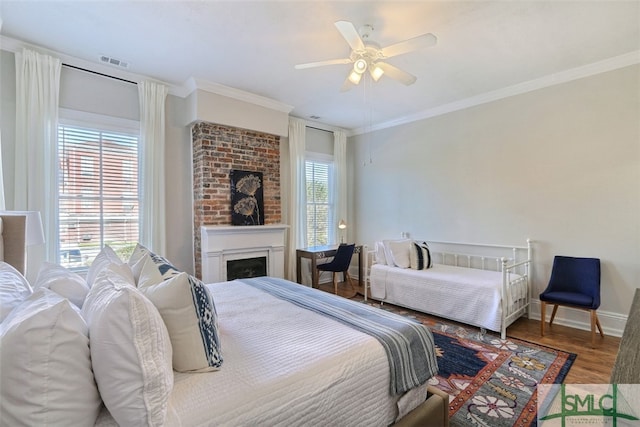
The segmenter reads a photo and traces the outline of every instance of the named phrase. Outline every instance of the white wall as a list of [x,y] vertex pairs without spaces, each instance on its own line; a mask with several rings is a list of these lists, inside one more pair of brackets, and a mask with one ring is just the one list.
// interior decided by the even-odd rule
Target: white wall
[[422,239],[517,245],[524,245],[526,237],[534,240],[535,262],[534,293],[535,297],[547,286],[553,255],[600,257],[602,262],[602,312],[609,315],[612,321],[628,313],[635,288],[640,286],[640,66],[632,66],[429,119],[351,138],[348,144],[353,165],[350,197],[357,242],[370,245],[378,239],[400,237],[401,231]]

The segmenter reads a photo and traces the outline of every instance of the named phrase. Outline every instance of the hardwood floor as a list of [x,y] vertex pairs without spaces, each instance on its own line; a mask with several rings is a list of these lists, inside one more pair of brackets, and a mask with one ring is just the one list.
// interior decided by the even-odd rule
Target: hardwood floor
[[[619,337],[606,336],[603,338],[598,335],[596,339],[596,347],[592,349],[590,332],[559,325],[547,326],[544,337],[540,337],[540,321],[521,318],[509,327],[507,331],[507,336],[578,354],[564,382],[568,383],[583,384],[600,383],[605,384],[609,383],[612,369],[617,354],[620,341]],[[357,294],[348,283],[338,283],[338,294],[347,298],[352,298]],[[322,290],[333,293],[333,283],[325,283],[318,286]]]

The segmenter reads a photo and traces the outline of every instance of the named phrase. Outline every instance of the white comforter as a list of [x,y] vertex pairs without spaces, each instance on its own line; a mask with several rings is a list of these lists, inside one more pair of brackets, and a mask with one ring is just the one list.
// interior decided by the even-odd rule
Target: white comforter
[[[225,282],[207,285],[211,291],[217,308],[224,363],[221,371],[195,374],[176,373],[174,388],[171,397],[168,425],[197,426],[308,426],[312,425],[333,426],[361,425],[384,426],[393,423],[398,414],[398,399],[390,396],[389,367],[384,350],[376,339],[330,319],[298,307],[239,282]],[[412,407],[425,400],[426,386],[415,392]],[[106,410],[101,413],[97,425],[108,425],[111,418]]]
[[501,331],[501,299],[502,273],[499,272],[437,264],[426,270],[405,269],[378,264],[373,264],[370,276],[372,298],[399,305],[494,331]]

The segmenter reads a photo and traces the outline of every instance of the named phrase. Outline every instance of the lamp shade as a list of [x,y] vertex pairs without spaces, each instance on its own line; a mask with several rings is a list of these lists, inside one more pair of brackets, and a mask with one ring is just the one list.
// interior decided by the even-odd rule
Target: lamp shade
[[30,246],[42,244],[45,242],[43,227],[40,212],[38,211],[1,211],[0,214],[4,215],[19,216],[26,216],[25,227],[25,246]]
[[338,226],[338,228],[342,230],[345,229],[346,229],[347,226],[345,221],[344,220],[340,220]]

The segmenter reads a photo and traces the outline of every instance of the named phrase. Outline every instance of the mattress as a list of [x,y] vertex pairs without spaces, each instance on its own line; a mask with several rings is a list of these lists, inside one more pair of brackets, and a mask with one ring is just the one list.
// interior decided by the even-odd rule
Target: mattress
[[[404,414],[422,402],[426,396],[426,386],[415,389],[400,398],[391,396],[389,392],[389,367],[385,352],[379,342],[374,338],[331,319],[299,307],[247,285],[234,281],[206,285],[211,291],[216,305],[224,362],[221,371],[193,374],[175,373],[174,389],[171,395],[168,425],[199,426],[285,425],[289,426],[316,425],[332,426],[355,425],[385,426],[393,423],[398,415],[398,402]],[[98,420],[97,425],[110,425],[112,420],[107,411],[103,410]]]
[[[500,331],[502,310],[501,303],[502,273],[493,271],[439,264],[434,264],[432,268],[425,270],[404,269],[375,263],[371,268],[370,278],[372,298],[479,327],[486,328],[493,331]],[[516,279],[518,275],[512,274],[510,279]]]

